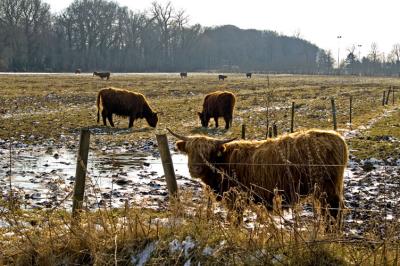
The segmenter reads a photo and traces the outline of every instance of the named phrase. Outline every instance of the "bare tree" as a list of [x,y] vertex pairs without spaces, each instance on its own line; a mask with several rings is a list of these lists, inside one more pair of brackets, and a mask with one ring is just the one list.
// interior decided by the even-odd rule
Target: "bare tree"
[[174,22],[174,9],[170,1],[164,6],[155,1],[156,2],[152,2],[152,7],[151,12],[154,20],[155,20],[158,27],[160,31],[161,36],[161,43],[160,41],[162,52],[162,57],[163,63],[168,65],[168,60],[170,53],[170,32]]
[[377,43],[373,42],[371,45],[371,49],[369,55],[369,59],[370,57],[371,61],[375,63],[378,62],[379,58],[379,53]]
[[400,45],[399,43],[395,43],[397,44],[394,44],[392,49],[389,55],[389,60],[396,64],[399,64],[400,62]]

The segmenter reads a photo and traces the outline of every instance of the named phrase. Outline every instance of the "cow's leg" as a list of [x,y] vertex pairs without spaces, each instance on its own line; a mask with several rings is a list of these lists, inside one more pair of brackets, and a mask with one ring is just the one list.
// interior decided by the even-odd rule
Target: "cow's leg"
[[112,113],[110,113],[110,115],[109,113],[107,117],[111,126],[114,127],[114,124],[112,118]]
[[225,123],[225,129],[229,129],[230,125],[231,121],[230,123],[231,119],[230,117],[224,117]]
[[134,120],[133,116],[130,116],[129,119],[129,123],[128,127],[131,128],[133,126]]
[[245,194],[241,194],[235,189],[237,188],[231,188],[228,192],[224,192],[223,195],[224,200],[227,205],[228,209],[227,219],[235,225],[237,226],[241,224],[243,220],[243,210],[244,212],[243,206],[244,204],[243,199],[243,195]]
[[215,127],[218,128],[218,117],[214,117],[215,123]]
[[328,204],[330,209],[329,209],[328,213],[334,218],[338,221],[340,220],[340,213],[342,205],[340,198],[338,195],[330,195],[327,199],[327,204]]
[[106,126],[106,122],[107,114],[106,110],[103,109],[102,112],[103,125]]

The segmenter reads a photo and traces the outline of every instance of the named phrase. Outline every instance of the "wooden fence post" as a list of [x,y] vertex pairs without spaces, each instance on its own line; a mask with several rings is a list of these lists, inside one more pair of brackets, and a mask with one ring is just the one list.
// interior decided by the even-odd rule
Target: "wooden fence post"
[[350,96],[350,101],[349,114],[349,118],[350,130],[352,127],[352,106],[353,96]]
[[90,138],[90,130],[86,128],[81,130],[81,131],[77,161],[74,190],[73,197],[72,214],[73,218],[77,217],[79,211],[82,207],[84,195],[87,166],[89,148]]
[[295,106],[295,102],[292,102],[291,115],[291,123],[290,132],[293,133],[294,131],[294,118]]
[[333,121],[333,126],[334,130],[337,130],[336,112],[335,102],[334,98],[331,98],[332,111]]
[[245,137],[246,133],[246,125],[244,124],[242,124],[241,133],[241,137],[242,139],[246,139],[246,135]]
[[386,91],[383,91],[382,105],[383,107],[385,104],[385,100],[386,96],[385,98],[386,94]]
[[269,127],[268,130],[268,137],[271,138],[273,137],[273,132],[272,127]]
[[156,137],[160,154],[163,167],[164,173],[166,179],[167,185],[168,190],[170,195],[174,197],[177,196],[178,190],[173,164],[171,156],[168,145],[168,142],[166,134],[157,134]]
[[278,131],[277,126],[274,122],[273,127],[273,133],[274,137],[277,137],[278,135]]
[[386,98],[385,105],[388,105],[390,93],[391,93],[391,89],[390,87],[387,93]]

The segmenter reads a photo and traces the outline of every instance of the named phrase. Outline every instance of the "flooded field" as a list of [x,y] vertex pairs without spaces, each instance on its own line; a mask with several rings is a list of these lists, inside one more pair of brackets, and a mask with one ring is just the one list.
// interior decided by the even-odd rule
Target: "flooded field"
[[[168,201],[168,193],[161,162],[154,142],[148,141],[139,148],[127,143],[117,147],[91,150],[89,154],[85,207],[94,210],[98,208],[117,208],[122,207],[127,203],[133,206],[145,206],[152,209],[161,210],[166,208]],[[72,205],[71,194],[73,189],[76,166],[76,150],[60,145],[42,146],[13,143],[11,153],[11,169],[9,161],[10,151],[8,144],[3,141],[0,145],[0,155],[3,159],[0,164],[0,187],[3,199],[8,197],[11,183],[12,190],[18,196],[21,207],[28,209],[40,209],[63,208],[70,211]],[[400,221],[400,178],[400,161],[392,161],[390,165],[381,160],[374,159],[368,160],[357,160],[351,159],[345,173],[345,203],[348,210],[345,216],[345,227],[356,235],[362,233],[370,220]],[[179,189],[183,191],[189,190],[200,196],[202,189],[200,182],[191,178],[188,171],[186,155],[173,152],[172,156]],[[307,217],[312,215],[312,208],[305,204],[302,216]],[[291,221],[290,212],[284,216],[287,221]]]
[[[167,192],[162,165],[159,157],[148,151],[138,151],[127,143],[121,147],[109,148],[104,148],[98,151],[93,150],[89,151],[86,199],[87,207],[91,209],[99,207],[122,207],[127,200],[130,204],[146,204],[146,207],[157,209],[162,208],[166,202]],[[70,209],[72,203],[70,194],[73,189],[76,167],[76,150],[57,145],[47,147],[14,143],[11,150],[11,168],[9,159],[10,151],[9,146],[2,143],[0,147],[0,155],[3,159],[0,164],[0,188],[4,198],[8,195],[11,181],[12,190],[18,193],[24,208],[52,208],[57,206]],[[191,179],[188,170],[186,156],[179,154],[172,154],[177,181],[180,188],[194,187],[199,188],[199,183]],[[155,148],[151,142],[147,147]]]

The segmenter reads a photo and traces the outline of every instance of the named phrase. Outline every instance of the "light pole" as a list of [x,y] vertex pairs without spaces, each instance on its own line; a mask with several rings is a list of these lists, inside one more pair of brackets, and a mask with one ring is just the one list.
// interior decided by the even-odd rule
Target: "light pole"
[[359,52],[359,56],[360,64],[362,60],[361,59],[360,52],[361,54],[361,49],[362,45],[360,44],[356,45],[358,46]]
[[340,39],[343,37],[340,35],[337,36],[338,42],[338,72],[340,68],[340,56],[339,58],[340,54]]

